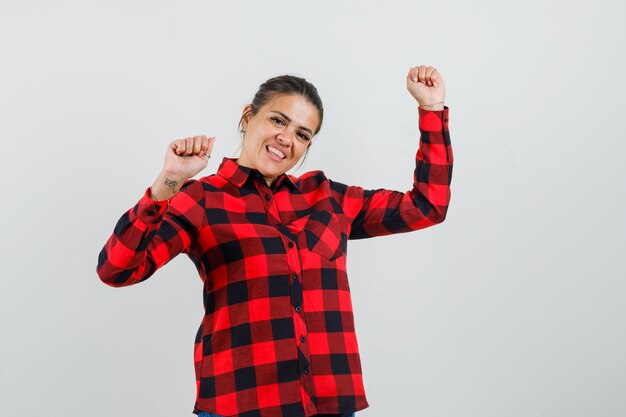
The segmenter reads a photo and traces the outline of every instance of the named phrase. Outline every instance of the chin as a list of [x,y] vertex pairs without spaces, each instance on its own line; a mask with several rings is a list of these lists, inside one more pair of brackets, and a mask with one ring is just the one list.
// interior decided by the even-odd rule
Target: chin
[[277,177],[282,174],[291,169],[292,165],[285,164],[284,160],[283,163],[279,164],[279,166],[277,166],[277,164],[271,162],[265,165],[263,170],[262,171],[262,175],[267,176]]
[[271,178],[276,178],[280,176],[282,174],[286,172],[287,171],[266,171],[261,173],[266,177]]

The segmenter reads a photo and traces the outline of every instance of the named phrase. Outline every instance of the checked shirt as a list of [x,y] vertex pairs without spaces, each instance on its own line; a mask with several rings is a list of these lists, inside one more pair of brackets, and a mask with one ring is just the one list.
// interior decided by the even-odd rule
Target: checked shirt
[[421,229],[444,221],[449,203],[453,158],[448,131],[448,107],[441,111],[418,110],[420,137],[412,189],[402,192],[383,189],[369,190],[332,181],[321,171],[308,172],[298,177],[283,173],[270,188],[257,170],[238,165],[235,159],[224,158],[216,174],[187,181],[170,201],[152,201],[147,190],[137,204],[122,215],[99,255],[97,273],[102,281],[116,288],[143,282],[179,253],[184,253],[193,261],[204,284],[204,315],[195,339],[195,364],[197,396],[193,412],[206,411],[229,417],[307,417],[319,414],[344,414],[369,407],[365,394],[346,265],[347,241]]

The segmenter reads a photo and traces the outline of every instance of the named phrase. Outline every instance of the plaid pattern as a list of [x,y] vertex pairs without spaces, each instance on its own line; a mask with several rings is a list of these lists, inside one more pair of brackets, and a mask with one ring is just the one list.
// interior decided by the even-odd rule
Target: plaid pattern
[[207,411],[226,416],[265,417],[302,417],[320,414],[344,414],[367,408],[346,265],[347,241],[421,229],[443,221],[448,208],[453,157],[448,132],[448,107],[441,111],[419,110],[421,139],[416,155],[413,188],[405,193],[383,189],[369,190],[329,180],[322,171],[312,171],[299,176],[283,175],[269,188],[258,171],[238,165],[235,159],[224,158],[216,174],[186,182],[169,203],[151,201],[146,191],[138,203],[121,217],[99,256],[97,271],[102,281],[115,288],[142,282],[179,253],[185,253],[194,263],[204,284],[204,316],[195,340],[195,368],[197,380],[197,396],[194,412]]
[[[334,415],[328,414],[324,415],[320,414],[312,417],[355,417],[355,413],[353,411],[352,413],[342,414],[336,414]],[[224,417],[217,414],[203,411],[198,413],[198,417]]]

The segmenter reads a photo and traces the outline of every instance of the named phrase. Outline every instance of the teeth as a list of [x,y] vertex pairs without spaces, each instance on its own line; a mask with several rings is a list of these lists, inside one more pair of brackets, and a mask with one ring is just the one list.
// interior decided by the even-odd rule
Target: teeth
[[278,156],[282,159],[286,158],[285,157],[285,155],[279,150],[273,147],[268,145],[267,149],[271,152]]

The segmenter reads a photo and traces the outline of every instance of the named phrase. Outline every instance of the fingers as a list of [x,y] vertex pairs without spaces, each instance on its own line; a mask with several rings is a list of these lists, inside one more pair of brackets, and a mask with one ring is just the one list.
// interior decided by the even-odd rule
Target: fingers
[[417,67],[411,67],[409,71],[408,78],[415,83],[421,82],[427,86],[432,86],[437,87],[439,82],[441,81],[441,76],[434,67],[425,65],[421,65]]
[[201,145],[199,151],[197,155],[208,160],[211,156],[212,149],[214,141],[215,141],[215,137],[212,137],[208,138],[204,137],[201,143]]
[[197,136],[189,137],[172,141],[170,145],[176,155],[181,156],[191,156],[195,155],[203,157],[203,154],[210,154],[215,138],[216,137],[208,137],[204,135],[199,135]]
[[214,137],[208,138],[205,148],[204,146],[202,149],[203,154],[204,153],[208,153],[209,155],[212,153],[212,149],[215,141],[217,139]]
[[199,137],[194,137],[193,143],[191,144],[192,152],[195,155],[199,153],[202,146],[202,142],[209,140],[205,137],[201,136]]

